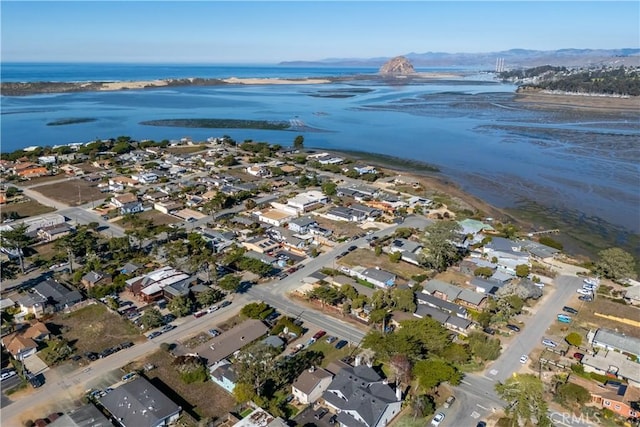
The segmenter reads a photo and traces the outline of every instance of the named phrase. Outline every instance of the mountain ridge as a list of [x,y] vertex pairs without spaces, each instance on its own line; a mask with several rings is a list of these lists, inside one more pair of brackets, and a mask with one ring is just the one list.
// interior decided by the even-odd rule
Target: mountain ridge
[[[493,69],[498,59],[503,58],[505,68],[514,68],[531,67],[544,65],[563,66],[582,66],[613,65],[640,66],[640,48],[600,49],[586,49],[568,48],[548,51],[516,48],[503,51],[474,53],[467,53],[430,52],[418,53],[412,52],[400,55],[410,60],[414,67],[439,67],[464,66]],[[284,66],[343,66],[380,67],[394,57],[374,57],[372,58],[328,58],[315,61],[284,61],[277,64]]]

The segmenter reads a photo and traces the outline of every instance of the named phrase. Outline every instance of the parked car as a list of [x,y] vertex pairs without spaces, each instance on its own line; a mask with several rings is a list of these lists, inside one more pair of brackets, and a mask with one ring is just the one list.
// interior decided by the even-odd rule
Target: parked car
[[333,344],[332,343],[338,340],[338,338],[334,336],[329,336],[326,338],[326,342],[329,344]]
[[573,354],[573,357],[577,360],[581,362],[585,355],[582,353],[577,352]]
[[520,328],[518,326],[511,324],[507,324],[506,327],[507,328],[515,332],[520,332]]
[[15,370],[7,370],[9,371],[5,371],[0,374],[0,380],[4,380],[14,376],[17,374]]
[[573,308],[568,306],[564,306],[562,310],[566,312],[574,315],[578,313],[578,310],[577,310]]
[[315,419],[319,420],[325,415],[329,412],[328,411],[326,408],[321,408],[314,416]]
[[444,408],[448,408],[454,403],[456,399],[455,396],[451,395],[445,401],[443,405]]
[[320,339],[321,338],[325,335],[326,335],[326,332],[322,330],[321,330],[314,334],[313,338],[316,340]]
[[165,333],[170,331],[176,328],[176,326],[172,324],[167,324],[160,329],[161,333]]
[[542,340],[542,344],[549,347],[553,348],[557,347],[557,343],[549,339],[546,339],[546,338]]
[[572,318],[569,316],[565,314],[559,314],[557,315],[557,319],[559,322],[566,323],[571,323]]
[[522,355],[519,360],[521,364],[525,364],[527,363],[529,359],[527,355]]
[[489,328],[490,327],[486,327],[482,330],[486,333],[490,335],[495,335],[496,332],[495,329]]
[[335,424],[337,421],[337,414],[335,414],[330,417],[329,422],[331,424]]
[[341,349],[345,347],[348,343],[348,341],[344,340],[340,340],[335,346],[336,349]]
[[581,288],[582,289],[577,289],[577,291],[576,292],[582,295],[587,296],[591,296],[593,291],[585,289]]
[[151,333],[146,337],[151,340],[161,335],[162,333],[163,332],[156,331]]
[[357,249],[357,246],[353,245],[351,246],[347,249],[350,253],[351,252]]
[[195,318],[198,318],[203,316],[209,313],[205,310],[201,310],[199,311],[198,311],[193,314]]
[[135,344],[132,342],[124,342],[119,345],[120,349],[125,349],[133,346]]
[[129,373],[128,373],[122,377],[122,381],[125,382],[130,380],[134,378],[137,374],[135,372],[131,372]]
[[219,335],[220,335],[220,331],[219,331],[216,329],[209,329],[208,332],[210,336],[215,337]]
[[85,352],[84,355],[88,360],[93,361],[97,360],[98,359],[98,355],[94,352],[93,352],[87,351],[89,352]]
[[220,304],[220,308],[223,308],[228,306],[231,305],[232,302],[230,301],[224,301]]
[[596,287],[599,285],[599,279],[595,278],[587,278],[583,280],[584,285],[588,285]]
[[445,418],[445,414],[442,412],[438,412],[431,421],[431,425],[436,427],[440,425],[444,419]]
[[593,297],[590,295],[581,295],[579,298],[579,300],[587,302],[589,302],[593,301]]

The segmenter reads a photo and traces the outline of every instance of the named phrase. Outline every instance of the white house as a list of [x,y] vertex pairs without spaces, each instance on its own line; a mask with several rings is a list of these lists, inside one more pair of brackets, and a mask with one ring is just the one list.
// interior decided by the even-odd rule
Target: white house
[[298,195],[288,200],[287,205],[293,208],[299,212],[307,212],[317,208],[328,202],[328,197],[320,191],[315,190],[311,190],[306,192],[298,194]]
[[302,404],[311,404],[318,400],[329,386],[333,379],[333,374],[322,368],[317,368],[313,367],[308,370],[304,371],[295,381],[292,385],[292,393],[295,399]]

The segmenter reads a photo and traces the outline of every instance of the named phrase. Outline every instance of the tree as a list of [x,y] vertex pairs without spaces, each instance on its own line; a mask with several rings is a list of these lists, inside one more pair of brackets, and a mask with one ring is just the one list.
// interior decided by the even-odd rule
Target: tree
[[178,295],[169,302],[167,307],[171,313],[178,317],[182,317],[187,315],[191,313],[192,309],[192,303],[189,298],[184,296]]
[[422,254],[425,264],[429,267],[438,271],[443,271],[455,261],[459,258],[458,250],[452,242],[456,240],[460,227],[458,223],[454,221],[440,221],[429,225],[425,230],[423,241],[424,248]]
[[412,413],[414,420],[418,417],[427,417],[434,413],[436,406],[433,397],[429,395],[423,394],[414,397],[411,401],[411,407]]
[[397,383],[408,384],[411,382],[412,375],[412,368],[410,359],[406,355],[402,354],[392,356],[389,363],[394,372]]
[[244,203],[245,207],[247,210],[251,210],[255,208],[257,205],[257,203],[252,199],[247,199]]
[[495,386],[496,391],[499,397],[508,403],[507,413],[513,413],[515,419],[519,425],[524,425],[535,419],[536,425],[546,427],[552,425],[547,415],[548,408],[544,393],[544,386],[541,380],[535,376],[530,374],[519,375],[515,374],[503,383],[500,383]]
[[144,329],[151,329],[163,325],[163,316],[157,308],[153,307],[152,308],[145,310],[140,318],[140,323]]
[[399,251],[389,252],[389,261],[393,263],[399,263],[402,257],[402,253]]
[[468,338],[470,351],[477,357],[484,361],[491,360],[496,360],[500,354],[501,345],[499,340],[495,338],[491,338],[480,332],[471,332]]
[[278,361],[276,357],[279,350],[274,348],[269,345],[262,342],[258,342],[241,351],[236,358],[236,371],[240,382],[252,385],[257,396],[263,396],[265,384],[278,372],[276,368]]
[[224,293],[216,289],[209,288],[205,291],[200,293],[195,297],[200,307],[205,307],[216,303],[224,298]]
[[530,272],[530,267],[525,264],[521,264],[516,266],[516,275],[521,278],[524,278],[528,276]]
[[569,333],[565,338],[565,341],[569,344],[575,347],[579,347],[582,343],[582,337],[579,333],[575,332],[571,332],[573,333]]
[[491,268],[487,267],[478,267],[473,271],[474,276],[488,278],[492,276],[493,275],[493,271]]
[[24,251],[33,241],[33,239],[27,235],[28,226],[25,224],[21,224],[16,226],[12,226],[11,229],[0,232],[0,240],[3,245],[14,250],[15,255],[18,258],[22,274],[25,274],[24,259]]
[[599,260],[596,265],[596,272],[602,276],[615,280],[635,279],[636,275],[635,270],[635,261],[632,255],[625,251],[619,248],[610,248],[599,252]]
[[325,195],[329,196],[333,196],[337,194],[337,184],[331,181],[325,181],[321,186],[322,191]]
[[376,245],[374,251],[376,256],[380,256],[381,255],[383,251],[381,246],[380,245]]
[[263,302],[258,303],[250,303],[244,306],[241,310],[241,314],[247,317],[254,319],[264,319],[275,310],[267,304]]
[[293,148],[297,150],[303,150],[304,148],[304,137],[301,135],[299,135],[295,137],[293,145]]
[[256,395],[255,390],[252,384],[247,383],[243,382],[237,382],[235,388],[234,386],[233,394],[235,398],[238,403],[242,403],[252,401]]
[[227,274],[221,278],[218,282],[218,286],[223,289],[228,291],[235,292],[239,289],[241,281],[240,277],[236,276],[233,274]]
[[459,384],[462,378],[462,374],[452,365],[444,361],[435,359],[419,360],[414,367],[413,372],[420,386],[426,391],[430,391],[438,386],[443,382],[448,382],[453,385]]
[[570,382],[558,386],[556,394],[557,399],[562,403],[571,405],[575,404],[582,405],[587,403],[591,401],[591,396],[588,390],[581,386]]

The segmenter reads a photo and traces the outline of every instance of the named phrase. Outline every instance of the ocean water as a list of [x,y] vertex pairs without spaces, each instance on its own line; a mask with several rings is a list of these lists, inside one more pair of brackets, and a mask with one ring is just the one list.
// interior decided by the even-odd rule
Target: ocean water
[[[548,208],[603,221],[636,233],[640,230],[640,198],[638,191],[640,180],[640,127],[636,114],[609,114],[542,111],[533,109],[514,101],[515,86],[494,81],[491,76],[471,70],[463,78],[430,81],[420,84],[387,83],[373,78],[377,70],[369,68],[309,68],[260,66],[155,65],[107,64],[2,64],[2,81],[105,81],[197,77],[274,77],[289,78],[360,75],[371,75],[372,79],[320,85],[232,85],[205,87],[178,87],[112,92],[90,92],[1,98],[1,151],[6,152],[32,145],[54,145],[127,135],[137,139],[177,139],[188,136],[201,141],[212,136],[228,135],[238,141],[251,140],[290,145],[298,134],[303,134],[306,147],[379,153],[433,164],[464,189],[499,207],[512,207],[524,202],[534,201]],[[141,125],[142,121],[179,118],[217,118],[290,121],[294,127],[285,131],[264,131],[244,129],[192,129]],[[88,118],[95,121],[59,126],[46,126],[54,120]],[[457,71],[461,70],[434,69],[418,71]]]

